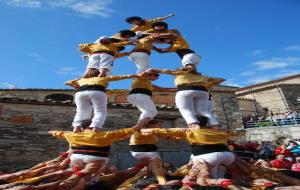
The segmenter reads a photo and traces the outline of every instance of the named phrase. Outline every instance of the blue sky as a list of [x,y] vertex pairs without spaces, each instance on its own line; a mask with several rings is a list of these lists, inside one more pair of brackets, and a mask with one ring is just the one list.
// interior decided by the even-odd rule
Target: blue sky
[[[1,44],[0,49],[1,55],[0,88],[68,88],[63,85],[64,81],[78,77],[83,73],[87,63],[80,58],[82,54],[77,51],[78,44],[92,42],[100,36],[104,35],[109,36],[122,29],[131,28],[124,20],[127,16],[140,16],[144,18],[155,18],[175,12],[176,16],[167,20],[170,28],[178,29],[187,39],[192,49],[202,56],[202,60],[197,70],[207,75],[225,78],[227,81],[222,84],[238,86],[245,86],[293,74],[300,74],[300,1],[296,0],[193,0],[186,1],[178,0],[167,1],[157,0],[146,1],[136,0],[0,0],[0,21],[1,25],[0,36]],[[159,54],[155,52],[150,56],[153,67],[175,69],[181,65],[179,57],[175,54]],[[135,73],[136,67],[125,57],[115,61],[114,75]],[[173,78],[169,76],[162,76],[155,84],[166,87],[173,87]],[[124,89],[129,87],[130,80],[111,83],[110,88],[117,88]]]

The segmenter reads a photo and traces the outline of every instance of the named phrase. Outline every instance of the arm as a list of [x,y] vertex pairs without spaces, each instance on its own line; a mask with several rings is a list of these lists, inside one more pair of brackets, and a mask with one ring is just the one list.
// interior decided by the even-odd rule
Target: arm
[[90,48],[90,46],[93,44],[80,44],[79,47],[79,51],[90,54],[91,53]]
[[166,129],[158,128],[155,128],[151,129],[142,129],[141,132],[142,134],[146,135],[150,133],[154,135],[156,135],[162,138],[166,138],[168,140],[184,140],[185,138],[185,129],[183,128],[174,128]]
[[141,76],[135,75],[120,75],[118,76],[111,76],[105,77],[110,81],[116,81],[126,79],[133,78],[137,78]]
[[165,16],[154,19],[151,20],[154,22],[159,22],[167,19],[176,15],[172,13],[170,14],[169,14]]
[[50,134],[57,138],[61,139],[65,139],[64,133],[66,132],[63,131],[48,131],[48,134]]
[[120,58],[126,56],[127,56],[131,53],[129,52],[124,52],[120,53],[115,54],[114,58],[115,57],[116,58]]
[[71,80],[64,83],[64,84],[72,87],[76,89],[80,87],[77,81],[80,79],[74,79],[76,80]]
[[108,135],[112,142],[119,141],[129,138],[134,132],[141,131],[139,130],[143,127],[139,125],[135,125],[134,127],[130,128],[121,129],[113,131],[108,132]]

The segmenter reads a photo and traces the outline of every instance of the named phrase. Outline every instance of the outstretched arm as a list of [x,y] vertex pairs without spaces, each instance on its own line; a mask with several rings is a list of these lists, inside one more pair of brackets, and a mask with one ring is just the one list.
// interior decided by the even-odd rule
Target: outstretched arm
[[75,80],[71,80],[64,83],[64,84],[72,87],[76,89],[78,89],[80,86],[77,81],[80,79],[73,79]]
[[167,19],[171,17],[175,16],[175,14],[171,13],[165,16],[154,19],[151,20],[154,22],[159,22]]

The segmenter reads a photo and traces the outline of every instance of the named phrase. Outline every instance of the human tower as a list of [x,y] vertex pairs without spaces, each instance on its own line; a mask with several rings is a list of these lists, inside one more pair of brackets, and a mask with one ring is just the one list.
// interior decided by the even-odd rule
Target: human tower
[[[110,147],[114,142],[130,138],[129,146],[133,157],[140,161],[139,165],[134,167],[133,175],[128,175],[128,170],[121,176],[114,173],[118,178],[112,178],[112,183],[116,189],[130,189],[134,181],[134,175],[145,167],[157,178],[157,185],[165,185],[169,183],[166,177],[166,173],[162,166],[162,160],[157,151],[159,138],[165,138],[169,140],[185,140],[191,147],[191,159],[187,171],[180,182],[183,188],[191,188],[195,185],[206,185],[213,183],[227,187],[233,184],[229,179],[217,180],[224,177],[226,169],[234,160],[234,156],[227,148],[225,144],[229,133],[218,129],[219,124],[212,112],[209,91],[211,87],[224,81],[223,79],[204,76],[196,70],[201,58],[190,47],[188,43],[178,30],[170,29],[167,23],[163,21],[175,14],[170,14],[164,17],[153,19],[145,19],[135,16],[126,18],[127,23],[132,24],[131,30],[122,30],[110,37],[102,36],[93,43],[79,44],[79,50],[85,53],[84,57],[89,59],[86,69],[81,78],[69,81],[64,84],[74,87],[77,91],[75,95],[76,113],[72,125],[74,131],[49,131],[54,137],[65,139],[69,144],[69,149],[65,154],[54,160],[46,162],[18,174],[2,176],[1,180],[6,183],[6,190],[15,187],[19,184],[30,184],[35,189],[84,189],[100,182],[104,175],[103,173],[109,160]],[[130,128],[109,131],[101,130],[107,115],[107,96],[105,92],[109,82],[121,80],[132,78],[132,82],[128,97],[128,102],[137,107],[141,113],[136,125]],[[158,79],[160,73],[174,75],[177,90],[175,100],[180,113],[187,123],[187,127],[181,128],[162,128],[162,121],[154,119],[158,112],[151,98],[153,91],[163,89],[152,84],[152,82]],[[151,68],[149,58],[153,51],[160,53],[176,53],[181,60],[182,68],[175,70]],[[136,74],[112,76],[114,60],[127,55],[137,68]],[[198,115],[207,119],[207,123],[201,126]],[[83,122],[91,118],[92,122],[85,130]],[[154,44],[168,44],[168,48],[158,48]],[[132,50],[128,52],[122,52],[125,46],[132,46]]]

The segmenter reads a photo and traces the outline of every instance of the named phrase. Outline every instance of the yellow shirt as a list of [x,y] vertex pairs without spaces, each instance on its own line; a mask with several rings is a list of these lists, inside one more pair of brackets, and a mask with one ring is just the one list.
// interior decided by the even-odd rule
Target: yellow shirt
[[209,88],[217,84],[218,84],[218,80],[220,82],[219,78],[213,78],[195,73],[192,73],[188,71],[174,71],[163,69],[165,70],[161,70],[161,73],[173,75],[175,75],[175,81],[174,81],[176,86],[181,85],[195,86],[199,86],[201,85],[207,88]]
[[145,22],[145,24],[143,25],[139,25],[141,26],[137,25],[133,26],[130,30],[135,32],[138,31],[145,31],[151,29],[152,29],[152,24],[156,22],[160,22],[166,19],[166,18],[161,17],[161,18],[152,19],[148,19],[144,20]]
[[169,33],[177,35],[177,37],[176,38],[172,40],[172,44],[170,48],[168,48],[170,51],[175,52],[178,50],[183,49],[189,49],[190,47],[188,43],[184,38],[179,32],[175,30],[171,30],[159,31],[152,29],[148,30],[145,32],[151,33],[155,33],[164,34]]
[[138,40],[136,43],[136,47],[133,49],[136,50],[143,49],[148,51],[151,52],[153,48],[153,44],[152,43],[154,40],[156,38],[151,35],[150,35],[148,36],[147,36]]
[[[188,142],[190,144],[226,144],[227,142],[228,137],[232,136],[233,135],[229,133],[224,131],[219,130],[205,129],[204,128],[198,129],[188,129],[176,128],[164,129],[160,128],[162,129],[151,129],[152,134],[157,135],[161,135],[159,136],[165,137],[176,140],[184,140]],[[142,129],[141,132],[143,134],[144,129]]]
[[133,79],[131,86],[131,89],[135,89],[140,88],[149,89],[147,90],[153,91],[153,86],[151,81],[145,78],[137,78]]
[[115,81],[125,79],[132,78],[127,75],[119,75],[121,76],[116,76],[100,77],[84,78],[82,78],[78,80],[73,80],[66,82],[68,83],[74,81],[80,86],[89,85],[97,85],[105,87],[107,87],[109,83],[109,81]]
[[100,147],[111,146],[112,143],[118,141],[123,140],[127,138],[135,132],[135,130],[131,128],[124,128],[126,129],[121,129],[113,131],[109,131],[93,132],[89,130],[85,130],[81,132],[75,133],[74,133],[70,131],[51,131],[53,136],[58,138],[65,139],[67,140],[70,146],[70,147],[87,146]]
[[144,135],[139,132],[136,132],[131,136],[129,145],[133,145],[150,144],[157,144],[158,142],[158,137],[157,139],[156,135],[152,134],[144,134]]
[[117,43],[111,43],[105,44],[101,43],[87,44],[80,44],[79,47],[80,51],[86,53],[91,54],[98,51],[108,51],[114,53],[112,54],[116,54],[118,50],[117,48],[123,46],[130,44],[132,42],[121,42]]

